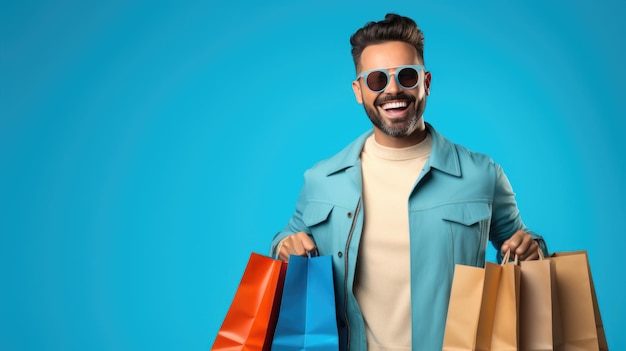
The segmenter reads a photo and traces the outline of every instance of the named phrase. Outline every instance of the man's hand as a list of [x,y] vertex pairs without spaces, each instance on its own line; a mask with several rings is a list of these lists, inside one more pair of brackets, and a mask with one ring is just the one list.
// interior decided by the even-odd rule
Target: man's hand
[[287,262],[290,255],[307,256],[307,254],[316,250],[316,246],[312,239],[304,232],[298,232],[287,237],[282,240],[278,246],[279,251],[278,254],[278,258],[283,261]]
[[501,248],[502,254],[506,253],[510,248],[511,252],[511,258],[514,258],[514,255],[517,255],[519,260],[534,260],[539,258],[538,252],[539,248],[538,244],[530,235],[523,231],[519,230],[512,236],[508,240],[504,242]]

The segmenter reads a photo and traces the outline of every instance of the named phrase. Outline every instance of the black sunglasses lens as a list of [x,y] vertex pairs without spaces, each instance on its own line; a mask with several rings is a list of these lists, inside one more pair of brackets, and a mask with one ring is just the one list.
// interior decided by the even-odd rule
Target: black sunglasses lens
[[371,90],[376,92],[384,90],[387,85],[388,81],[388,77],[384,72],[380,71],[373,71],[367,75],[366,80],[367,85]]
[[396,73],[398,78],[399,83],[405,88],[412,88],[416,86],[418,82],[419,76],[418,72],[413,68],[407,67],[400,70]]

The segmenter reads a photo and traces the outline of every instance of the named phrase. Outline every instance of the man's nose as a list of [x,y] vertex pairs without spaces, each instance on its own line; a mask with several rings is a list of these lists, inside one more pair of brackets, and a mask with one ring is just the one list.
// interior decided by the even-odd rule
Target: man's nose
[[386,93],[396,93],[400,91],[402,87],[398,86],[395,74],[396,73],[392,74],[389,76],[390,81],[386,89],[385,90]]

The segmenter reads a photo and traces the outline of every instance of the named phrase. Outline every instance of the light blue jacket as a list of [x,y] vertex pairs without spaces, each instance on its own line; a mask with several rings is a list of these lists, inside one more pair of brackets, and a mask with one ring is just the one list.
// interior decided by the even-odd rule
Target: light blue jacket
[[[441,350],[453,273],[455,264],[484,266],[487,245],[490,240],[499,253],[501,244],[519,229],[528,231],[521,219],[510,183],[499,165],[486,155],[475,153],[446,139],[427,123],[433,143],[430,157],[421,171],[409,197],[409,211],[411,272],[412,350]],[[278,242],[289,235],[302,231],[311,235],[317,246],[320,255],[331,255],[334,269],[336,301],[341,350],[367,350],[363,318],[353,292],[353,286],[363,224],[362,185],[360,154],[369,131],[361,136],[336,155],[318,163],[304,173],[304,184],[293,215],[285,228],[274,237],[271,250],[274,255]],[[546,251],[543,239],[535,234],[529,233],[540,242],[542,249]]]

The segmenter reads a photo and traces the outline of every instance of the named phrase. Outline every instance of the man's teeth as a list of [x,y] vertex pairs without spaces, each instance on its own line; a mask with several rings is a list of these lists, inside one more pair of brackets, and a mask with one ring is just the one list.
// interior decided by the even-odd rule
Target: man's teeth
[[400,101],[398,102],[390,102],[382,104],[381,107],[386,110],[389,109],[401,109],[406,108],[408,104],[407,103],[406,101]]

